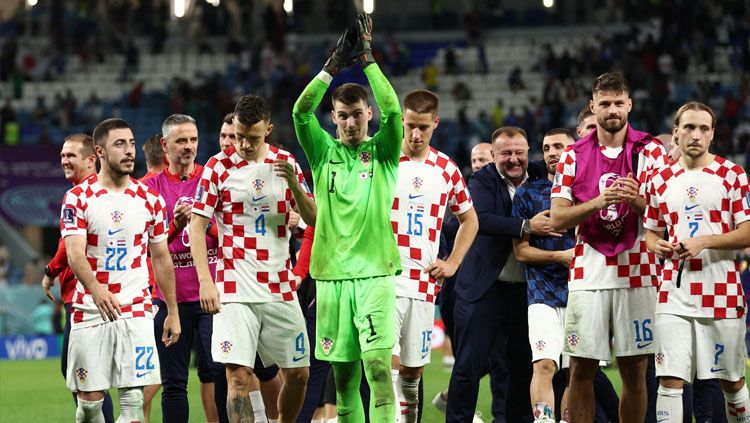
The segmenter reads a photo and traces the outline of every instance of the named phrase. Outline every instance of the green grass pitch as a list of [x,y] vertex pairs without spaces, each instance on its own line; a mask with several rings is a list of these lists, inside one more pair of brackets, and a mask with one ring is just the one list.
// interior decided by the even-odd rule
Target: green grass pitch
[[[60,370],[59,358],[40,361],[0,361],[0,422],[31,422],[68,423],[74,420],[75,408],[71,395],[65,386]],[[444,416],[435,409],[431,403],[432,398],[440,391],[447,388],[451,372],[442,366],[442,355],[438,352],[433,352],[432,361],[425,369],[425,400],[423,421],[427,423],[444,421]],[[195,369],[191,369],[188,391],[190,407],[190,422],[205,422],[200,400],[199,385]],[[491,421],[491,397],[488,378],[486,376],[481,383],[477,409],[487,421]],[[621,389],[621,384],[617,368],[610,368],[604,369],[618,393]],[[160,392],[155,398],[152,408],[151,422],[161,422]],[[116,389],[111,392],[116,396]]]

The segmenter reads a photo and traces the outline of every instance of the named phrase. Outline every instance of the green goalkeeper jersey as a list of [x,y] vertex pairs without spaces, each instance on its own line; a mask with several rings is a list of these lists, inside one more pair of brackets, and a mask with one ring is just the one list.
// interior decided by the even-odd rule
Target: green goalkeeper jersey
[[310,267],[311,276],[319,280],[336,280],[364,278],[399,274],[401,270],[400,258],[390,220],[390,213],[394,199],[403,131],[400,106],[395,92],[377,64],[371,64],[364,69],[381,112],[380,128],[373,137],[355,147],[348,147],[321,128],[314,113],[330,84],[330,76],[322,73],[310,82],[294,105],[293,116],[296,135],[309,161],[313,175],[317,215]]

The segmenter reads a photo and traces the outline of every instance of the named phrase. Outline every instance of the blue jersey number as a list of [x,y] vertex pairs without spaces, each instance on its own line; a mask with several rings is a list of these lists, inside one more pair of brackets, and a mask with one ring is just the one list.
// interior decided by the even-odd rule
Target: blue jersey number
[[264,236],[266,233],[265,215],[261,214],[256,218],[255,223],[255,233]]
[[106,255],[105,270],[110,271],[123,271],[127,269],[123,263],[124,258],[127,254],[127,247],[106,247]]
[[408,226],[407,227],[407,234],[410,235],[421,236],[423,232],[423,225],[422,221],[423,215],[422,213],[414,213],[408,212],[407,215]]
[[699,222],[693,221],[691,222],[689,222],[688,225],[691,230],[689,236],[690,238],[694,237],[694,236],[697,231],[699,227]]

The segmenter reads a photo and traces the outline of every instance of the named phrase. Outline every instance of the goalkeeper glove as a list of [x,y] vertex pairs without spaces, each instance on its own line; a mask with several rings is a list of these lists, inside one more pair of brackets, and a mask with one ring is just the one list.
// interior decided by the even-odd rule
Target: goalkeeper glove
[[358,15],[356,20],[357,32],[359,40],[357,56],[363,68],[372,63],[375,63],[370,44],[372,39],[372,21],[370,17],[367,13],[363,12]]
[[357,40],[357,33],[355,29],[349,26],[341,35],[338,40],[333,53],[323,66],[323,70],[332,76],[334,76],[341,70],[351,67],[354,63],[351,54]]

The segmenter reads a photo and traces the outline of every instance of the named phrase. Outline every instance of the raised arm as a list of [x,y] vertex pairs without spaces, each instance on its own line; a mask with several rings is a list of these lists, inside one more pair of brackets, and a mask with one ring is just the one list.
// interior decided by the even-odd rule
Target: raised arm
[[295,131],[298,141],[305,153],[311,166],[316,166],[321,160],[321,156],[323,149],[321,144],[326,142],[325,132],[321,127],[315,114],[315,112],[330,84],[332,76],[322,70],[306,87],[295,103],[292,114]]
[[380,124],[378,132],[378,141],[383,148],[389,153],[389,157],[394,163],[398,163],[400,155],[400,149],[403,137],[402,114],[397,94],[388,80],[375,62],[363,69],[366,75],[372,89],[375,100],[379,107],[381,112]]

